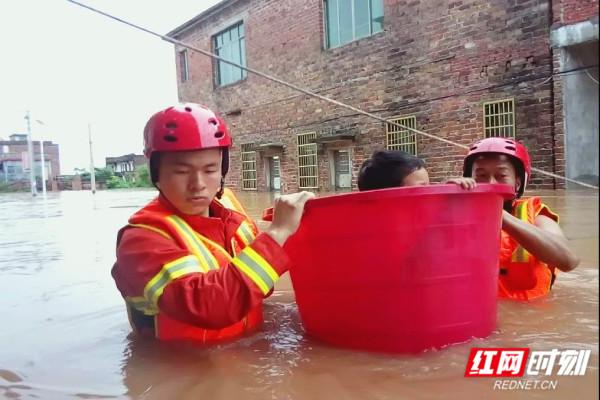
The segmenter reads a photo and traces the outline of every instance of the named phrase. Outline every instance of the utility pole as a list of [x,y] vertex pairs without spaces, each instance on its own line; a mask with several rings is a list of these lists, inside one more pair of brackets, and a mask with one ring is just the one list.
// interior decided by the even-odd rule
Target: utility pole
[[[40,134],[40,153],[41,163],[42,185],[44,199],[46,196],[46,190],[47,192],[46,184],[46,180],[45,161],[45,157],[44,150],[43,139]],[[41,125],[45,125],[42,121],[38,120],[36,120],[37,123]]]
[[33,152],[33,148],[31,131],[31,127],[30,114],[27,110],[25,118],[27,121],[27,132],[28,154],[30,174],[30,183],[31,193],[34,198],[37,194],[37,191],[35,175],[35,162]]
[[91,190],[94,195],[96,191],[95,178],[95,171],[93,157],[92,145],[92,141],[91,124],[88,123],[89,149],[90,147],[90,163],[91,185]]
[[42,185],[43,195],[45,198],[46,194],[46,181],[45,164],[45,160],[43,143],[43,139],[40,139],[40,145],[41,165]]

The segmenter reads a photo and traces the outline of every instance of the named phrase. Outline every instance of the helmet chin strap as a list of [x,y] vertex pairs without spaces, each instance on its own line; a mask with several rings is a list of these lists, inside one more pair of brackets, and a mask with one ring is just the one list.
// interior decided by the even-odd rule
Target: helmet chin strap
[[219,199],[222,197],[224,190],[225,181],[225,177],[229,169],[229,148],[221,148],[222,158],[222,173],[220,185],[220,190],[216,193],[216,198]]
[[220,187],[219,191],[216,194],[216,198],[219,199],[222,197],[224,190],[225,177],[223,175],[221,178]]

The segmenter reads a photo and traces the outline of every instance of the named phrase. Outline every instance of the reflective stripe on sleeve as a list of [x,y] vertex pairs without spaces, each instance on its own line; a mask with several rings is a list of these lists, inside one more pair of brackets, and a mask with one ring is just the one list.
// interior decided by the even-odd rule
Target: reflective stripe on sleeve
[[275,281],[280,277],[271,265],[251,247],[247,247],[239,253],[232,261],[233,264],[256,284],[265,296],[274,287]]
[[238,228],[236,232],[237,234],[247,247],[255,238],[254,234],[248,222],[244,221],[243,221],[239,228]]
[[193,255],[188,255],[175,260],[168,263],[164,264],[160,272],[153,277],[146,285],[144,289],[144,297],[155,307],[157,307],[158,301],[164,290],[167,285],[176,279],[191,273],[203,272],[203,271],[197,258]]

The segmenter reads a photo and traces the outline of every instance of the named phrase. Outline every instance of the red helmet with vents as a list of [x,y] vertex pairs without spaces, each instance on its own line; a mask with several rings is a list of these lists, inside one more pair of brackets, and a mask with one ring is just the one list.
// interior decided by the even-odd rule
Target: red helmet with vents
[[201,105],[189,103],[170,107],[155,114],[148,121],[144,130],[144,153],[149,159],[154,152],[171,151],[182,151],[199,150],[213,148],[229,148],[233,143],[228,129],[224,121],[211,110]]
[[494,137],[484,139],[476,142],[471,146],[467,156],[464,160],[463,167],[463,177],[471,177],[472,173],[472,167],[475,159],[480,155],[487,153],[505,154],[517,163],[520,167],[517,172],[521,174],[520,178],[522,183],[519,189],[518,197],[522,196],[526,185],[531,175],[531,161],[527,150],[524,145],[514,140],[509,138]]

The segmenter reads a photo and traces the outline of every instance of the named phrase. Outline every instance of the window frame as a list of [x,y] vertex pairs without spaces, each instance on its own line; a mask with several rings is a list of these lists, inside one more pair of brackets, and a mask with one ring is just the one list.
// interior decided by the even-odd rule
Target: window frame
[[187,49],[183,49],[178,52],[179,58],[180,76],[179,76],[181,83],[185,82],[189,80],[189,54]]
[[[319,176],[318,153],[318,147],[316,142],[317,136],[317,131],[312,131],[310,132],[304,132],[296,135],[297,150],[298,178],[298,185],[299,189],[319,189]],[[314,157],[314,163],[308,164],[302,164],[301,159],[306,159],[310,157]],[[314,167],[316,174],[302,174],[303,171]],[[305,154],[304,149],[310,152]],[[310,184],[314,182],[311,186]]]
[[[241,154],[240,158],[241,162],[241,168],[242,190],[258,190],[257,158],[257,153],[254,149],[254,143],[245,143],[241,145]],[[244,173],[253,173],[253,178],[246,178]],[[253,169],[251,168],[246,168],[247,164],[253,165]],[[245,156],[251,156],[251,159],[245,159]],[[247,184],[252,182],[254,183],[247,186]]]
[[[342,47],[355,41],[373,36],[376,34],[384,31],[383,20],[381,23],[381,30],[374,31],[373,16],[373,1],[380,1],[378,0],[368,0],[369,16],[369,34],[364,36],[356,37],[356,30],[355,5],[355,0],[351,0],[352,30],[352,39],[342,43],[340,36],[339,0],[323,0],[322,4],[323,6],[324,47],[326,49],[332,49]],[[328,22],[329,19],[328,6],[332,1],[336,1],[337,10],[338,44],[334,46],[330,43],[329,27]],[[384,7],[384,1],[381,0],[382,17],[385,18]]]
[[[497,100],[487,101],[483,103],[482,107],[483,113],[483,137],[486,138],[495,137],[516,138],[516,118],[515,99],[513,97]],[[488,113],[488,110],[492,109],[494,108],[495,113]],[[508,134],[506,134],[506,130],[509,130]],[[495,124],[491,124],[493,120]]]
[[[241,20],[229,25],[225,28],[212,35],[211,40],[214,53],[220,57],[225,58],[222,54],[219,53],[223,45],[218,43],[220,37],[224,37],[224,35],[231,32],[232,30],[237,29],[238,33],[237,39],[239,43],[239,62],[235,60],[229,60],[245,67],[247,66],[247,61],[246,63],[247,55],[245,45],[246,33],[244,20]],[[216,88],[224,87],[238,83],[245,80],[247,77],[247,70],[236,67],[216,59],[214,61],[214,84]],[[224,83],[222,81],[222,76],[221,65],[226,65],[241,71],[241,77],[238,79]],[[242,26],[243,34],[239,36],[239,30]]]
[[[401,150],[413,155],[418,156],[418,138],[416,133],[409,130],[400,128],[386,122],[385,126],[386,142],[386,149],[391,150]],[[406,126],[414,129],[418,129],[416,115],[409,115],[405,116],[398,116],[388,119],[388,121]],[[415,151],[407,151],[408,146],[412,146]],[[395,135],[399,137],[392,141],[390,139],[390,138]],[[397,143],[392,143],[392,142],[400,141]]]

